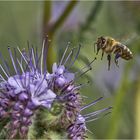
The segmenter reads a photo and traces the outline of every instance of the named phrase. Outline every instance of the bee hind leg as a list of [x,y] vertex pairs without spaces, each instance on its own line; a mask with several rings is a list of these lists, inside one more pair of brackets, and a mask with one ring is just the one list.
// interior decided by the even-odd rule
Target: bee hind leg
[[118,59],[116,59],[114,60],[117,67],[119,67],[118,63]]
[[120,54],[118,52],[115,56],[115,57],[114,61],[117,67],[119,67],[118,63],[118,59],[120,56]]
[[108,70],[110,70],[111,60],[111,55],[109,54],[107,55],[108,65]]

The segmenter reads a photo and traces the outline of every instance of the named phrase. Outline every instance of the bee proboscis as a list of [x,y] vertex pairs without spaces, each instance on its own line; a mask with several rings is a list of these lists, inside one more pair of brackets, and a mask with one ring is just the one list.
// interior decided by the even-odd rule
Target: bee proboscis
[[101,36],[101,38],[100,36],[94,46],[94,51],[96,46],[97,50],[97,54],[96,52],[97,55],[99,51],[102,50],[102,54],[101,59],[102,61],[104,53],[108,54],[107,55],[108,65],[108,70],[110,70],[111,58],[111,54],[115,54],[115,56],[114,61],[117,66],[118,66],[118,59],[121,58],[127,60],[129,60],[133,58],[133,55],[129,48],[125,45],[115,40],[114,38],[110,37],[105,37]]

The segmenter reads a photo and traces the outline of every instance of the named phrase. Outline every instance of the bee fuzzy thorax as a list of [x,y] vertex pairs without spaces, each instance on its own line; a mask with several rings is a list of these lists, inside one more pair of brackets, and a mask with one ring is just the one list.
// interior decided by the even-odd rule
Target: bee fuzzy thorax
[[94,47],[98,48],[97,49],[97,53],[96,53],[97,55],[99,51],[102,50],[102,55],[101,59],[102,59],[105,52],[107,55],[108,65],[108,69],[110,69],[111,55],[113,54],[115,55],[114,60],[116,65],[118,66],[118,59],[121,58],[127,60],[129,60],[133,58],[133,55],[129,48],[120,42],[117,41],[113,38],[108,36],[104,37],[102,36],[98,38],[97,42],[96,42]]

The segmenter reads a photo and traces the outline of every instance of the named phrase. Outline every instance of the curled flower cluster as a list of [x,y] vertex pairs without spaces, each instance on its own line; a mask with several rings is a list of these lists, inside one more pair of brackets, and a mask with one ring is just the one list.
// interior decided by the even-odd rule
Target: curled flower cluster
[[[73,48],[70,52],[67,57],[66,55],[68,51],[69,45],[66,49],[59,64],[54,63],[52,67],[52,73],[48,72],[47,69],[46,63],[48,47],[44,46],[49,42],[44,42],[40,55],[34,48],[29,48],[28,53],[24,50],[22,51],[18,48],[14,50],[14,54],[10,48],[8,48],[9,54],[15,73],[16,74],[10,74],[10,69],[6,60],[0,55],[3,65],[4,66],[0,65],[1,70],[4,75],[0,74],[0,121],[7,119],[4,128],[7,129],[7,138],[13,139],[14,138],[27,138],[30,126],[32,125],[34,117],[36,113],[39,108],[45,108],[53,114],[53,107],[56,102],[62,106],[61,112],[55,121],[56,121],[56,125],[59,125],[61,129],[65,131],[67,138],[74,140],[78,140],[85,139],[87,130],[86,125],[86,121],[90,121],[96,119],[100,113],[111,108],[106,108],[102,110],[94,112],[84,115],[81,114],[81,111],[93,105],[98,102],[101,98],[94,102],[86,106],[82,106],[82,97],[79,92],[79,90],[82,85],[76,85],[75,82],[76,77],[75,73],[69,72],[69,68],[65,66],[67,62],[70,63],[69,66],[72,66],[77,58],[79,53],[80,46],[75,56],[73,61],[71,60]],[[17,50],[20,55],[20,58],[17,57]]]

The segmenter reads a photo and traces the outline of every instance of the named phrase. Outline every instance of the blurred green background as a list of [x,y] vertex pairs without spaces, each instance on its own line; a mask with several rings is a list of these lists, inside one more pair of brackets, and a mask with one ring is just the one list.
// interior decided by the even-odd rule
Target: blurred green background
[[70,41],[72,47],[77,47],[80,43],[82,46],[79,58],[75,64],[74,69],[79,69],[89,61],[93,60],[96,55],[93,48],[94,43],[99,36],[110,36],[127,45],[132,51],[134,56],[133,60],[127,62],[121,59],[119,61],[119,67],[118,69],[112,61],[110,72],[107,69],[107,60],[105,55],[103,61],[100,60],[101,56],[97,55],[97,60],[93,64],[93,70],[88,73],[85,77],[81,78],[83,82],[90,80],[90,84],[81,90],[82,94],[90,98],[85,101],[88,103],[102,96],[104,97],[104,100],[100,102],[95,106],[86,111],[88,112],[110,106],[113,106],[112,113],[93,122],[87,123],[88,128],[93,134],[89,133],[89,138],[102,139],[110,139],[108,138],[117,139],[140,139],[140,55],[140,13],[140,1],[89,1],[40,1],[32,2],[22,1],[8,2],[0,1],[0,50],[6,58],[8,53],[7,46],[27,48],[27,40],[34,46],[41,47],[43,39],[47,34],[52,41],[49,56],[48,64],[51,67],[52,62],[59,60],[68,42]]

